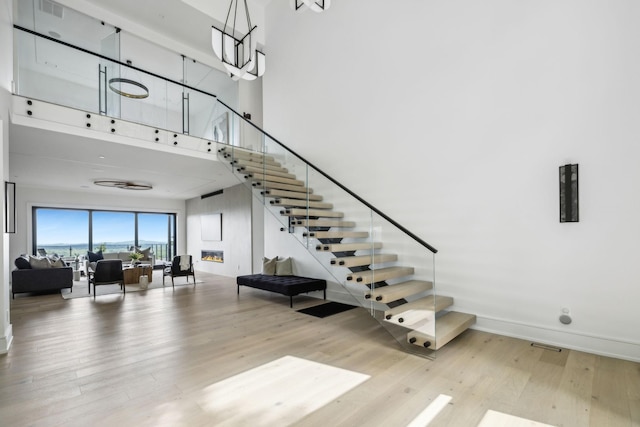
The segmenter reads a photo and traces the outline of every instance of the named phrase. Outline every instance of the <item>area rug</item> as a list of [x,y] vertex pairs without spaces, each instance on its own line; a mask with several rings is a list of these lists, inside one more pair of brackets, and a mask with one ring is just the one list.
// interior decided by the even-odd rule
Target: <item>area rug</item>
[[[86,279],[78,282],[74,282],[73,292],[66,288],[61,290],[61,295],[63,299],[72,299],[93,296],[88,291]],[[126,293],[133,292],[137,292],[163,288],[162,279],[149,283],[148,288],[144,290],[140,288],[139,284],[135,284],[125,285]],[[111,294],[116,294],[123,293],[119,285],[115,284],[113,285],[100,285],[96,288],[97,292],[96,296]],[[175,284],[176,288],[186,286],[193,286],[193,280],[190,280],[188,284],[183,280],[176,280]],[[170,277],[169,279],[165,279],[165,288],[172,288]],[[196,284],[203,283],[201,280],[196,280]]]
[[336,302],[329,302],[323,304],[303,309],[297,311],[301,313],[310,315],[316,317],[322,318],[336,314],[355,308],[355,306],[340,303]]

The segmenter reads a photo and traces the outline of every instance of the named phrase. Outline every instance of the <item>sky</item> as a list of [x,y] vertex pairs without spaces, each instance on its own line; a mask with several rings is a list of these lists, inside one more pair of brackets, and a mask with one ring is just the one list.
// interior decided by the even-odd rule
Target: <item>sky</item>
[[[36,212],[37,222],[37,240],[39,246],[63,243],[69,244],[88,243],[89,211],[83,210],[61,209],[48,209],[38,208]],[[93,211],[93,243],[134,241],[134,213],[124,212]],[[163,242],[167,242],[167,214],[144,214],[140,213],[138,218],[139,222],[139,240]]]

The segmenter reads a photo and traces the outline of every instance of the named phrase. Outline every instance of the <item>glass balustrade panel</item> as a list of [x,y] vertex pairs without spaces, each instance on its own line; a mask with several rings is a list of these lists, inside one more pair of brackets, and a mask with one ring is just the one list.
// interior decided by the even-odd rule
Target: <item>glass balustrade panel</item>
[[16,94],[27,97],[70,107],[94,113],[98,113],[100,62],[99,58],[34,35],[17,30],[14,34],[15,69],[14,74]]

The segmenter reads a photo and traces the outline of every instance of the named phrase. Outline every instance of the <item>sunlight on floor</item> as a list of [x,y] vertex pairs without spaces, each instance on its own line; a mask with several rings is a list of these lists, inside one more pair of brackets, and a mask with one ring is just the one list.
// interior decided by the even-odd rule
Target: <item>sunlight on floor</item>
[[325,405],[367,380],[370,376],[290,356],[286,356],[274,361],[209,386],[204,389],[202,398],[198,400],[199,405],[209,414],[211,422],[218,426],[283,426],[292,424]]
[[553,426],[514,416],[491,410],[488,410],[484,417],[478,425],[478,427],[553,427]]
[[421,427],[428,426],[431,422],[446,406],[450,402],[452,398],[451,396],[440,394],[437,398],[418,415],[407,427]]

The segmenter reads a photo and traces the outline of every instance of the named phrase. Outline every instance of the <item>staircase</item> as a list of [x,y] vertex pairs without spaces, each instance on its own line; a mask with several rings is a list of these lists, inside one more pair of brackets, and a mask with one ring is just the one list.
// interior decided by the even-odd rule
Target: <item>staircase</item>
[[[358,222],[345,220],[345,214],[334,209],[334,205],[317,194],[293,173],[282,165],[278,159],[286,156],[269,155],[229,146],[221,146],[217,154],[232,167],[234,173],[252,187],[255,195],[262,200],[291,232],[302,227],[302,236],[317,243],[308,246],[309,250],[318,253],[330,253],[327,269],[334,268],[333,276],[388,330],[408,350],[429,356],[474,324],[477,316],[449,310],[454,302],[452,297],[436,295],[433,280],[423,280],[416,276],[416,267],[405,265],[396,265],[401,257],[397,254],[386,252],[382,241],[374,241],[370,231],[355,230]],[[348,272],[344,277],[340,277],[346,268]]]

